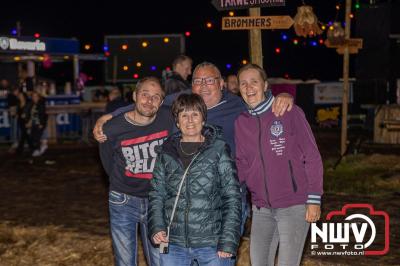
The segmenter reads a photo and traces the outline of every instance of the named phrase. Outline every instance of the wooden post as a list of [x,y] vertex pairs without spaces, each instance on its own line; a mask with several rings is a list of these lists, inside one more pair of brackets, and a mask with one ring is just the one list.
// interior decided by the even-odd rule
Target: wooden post
[[49,143],[53,144],[57,142],[57,129],[56,118],[57,114],[49,114],[48,119],[47,129],[48,131],[49,137],[48,135]]
[[[20,61],[17,65],[18,77],[18,79],[21,79],[22,78],[23,66],[21,62]],[[17,37],[20,37],[21,35],[21,29],[22,29],[20,21],[17,21],[16,24]]]
[[[350,47],[346,46],[344,51],[343,60],[343,89],[342,110],[342,114],[341,137],[341,155],[344,156],[347,146],[347,128],[348,106],[349,82],[349,48]],[[352,1],[350,0],[346,0],[345,19],[345,38],[347,41],[350,37],[350,27],[351,23],[350,18],[351,7]]]
[[[250,30],[249,31],[249,37],[250,45],[249,43],[250,49],[250,57],[251,63],[252,63],[256,64],[263,68],[262,42],[261,29],[252,29]],[[256,16],[260,16],[260,8],[250,8],[249,11],[249,16],[252,17]]]
[[77,82],[79,78],[79,71],[80,73],[79,65],[79,59],[78,55],[73,55],[73,77],[74,81],[73,82],[73,86],[76,91],[77,87]]
[[116,55],[114,55],[113,58],[113,76],[112,74],[113,80],[113,84],[115,85],[117,81],[118,65],[118,59]]

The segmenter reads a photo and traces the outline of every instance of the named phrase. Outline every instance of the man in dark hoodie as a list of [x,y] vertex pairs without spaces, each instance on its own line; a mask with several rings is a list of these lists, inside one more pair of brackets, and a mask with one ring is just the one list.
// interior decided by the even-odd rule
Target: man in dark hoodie
[[172,75],[168,77],[164,84],[165,90],[167,95],[184,91],[191,88],[190,84],[187,79],[191,73],[192,65],[192,59],[185,55],[179,55],[173,62],[172,66],[173,70]]

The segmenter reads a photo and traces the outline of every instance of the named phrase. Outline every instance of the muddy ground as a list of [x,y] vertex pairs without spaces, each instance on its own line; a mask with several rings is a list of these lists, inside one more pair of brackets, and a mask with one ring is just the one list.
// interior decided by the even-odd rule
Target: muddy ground
[[[65,143],[52,146],[42,158],[32,160],[27,156],[21,158],[8,154],[6,146],[0,146],[0,265],[112,265],[112,251],[108,224],[107,197],[108,183],[100,165],[96,145]],[[356,151],[367,154],[360,157],[356,156],[351,157],[353,161],[384,165],[385,166],[370,174],[378,177],[380,184],[375,191],[373,186],[369,191],[357,190],[353,193],[344,188],[340,192],[336,186],[329,186],[324,197],[323,218],[330,211],[339,209],[346,203],[371,203],[377,209],[386,211],[390,216],[390,252],[384,256],[311,256],[310,243],[306,244],[302,265],[400,265],[400,242],[399,238],[400,204],[400,191],[396,189],[400,181],[400,157],[391,153],[398,153],[398,148],[371,145],[366,144]],[[319,146],[325,160],[336,161],[338,152],[338,132],[321,131],[317,133]],[[242,242],[237,265],[249,265],[248,241],[245,237]],[[383,243],[383,233],[378,233],[377,239]],[[337,170],[327,169],[332,178]],[[145,265],[141,254],[140,265]],[[345,186],[353,186],[351,182]]]

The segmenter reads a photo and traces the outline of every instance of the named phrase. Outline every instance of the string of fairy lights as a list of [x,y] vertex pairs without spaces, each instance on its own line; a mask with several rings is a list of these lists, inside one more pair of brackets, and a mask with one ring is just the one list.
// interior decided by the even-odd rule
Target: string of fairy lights
[[[284,52],[286,48],[290,45],[301,47],[325,47],[324,40],[327,31],[334,29],[333,24],[334,22],[338,22],[339,15],[342,9],[343,5],[342,1],[339,1],[335,6],[336,11],[334,19],[327,22],[318,21],[319,25],[323,32],[321,35],[312,37],[301,37],[297,36],[293,33],[289,33],[288,31],[283,31],[279,32],[280,40],[273,49],[275,54],[279,55]],[[145,66],[145,62],[138,61],[133,63],[132,65],[122,65],[122,71],[129,71],[133,68],[139,69]],[[85,52],[91,52],[95,50],[95,45],[90,43],[84,43],[82,47]],[[202,26],[207,30],[211,30],[215,27],[212,21],[205,21]],[[129,51],[129,49],[137,49],[137,47],[131,47],[127,44],[122,44],[120,47],[121,51]],[[106,45],[103,45],[103,51],[105,56],[107,57],[111,56],[110,48]],[[142,40],[140,44],[142,48],[148,48],[151,44],[149,40]],[[356,0],[352,8],[353,11],[357,11],[360,7],[360,0]],[[183,33],[186,39],[190,38],[192,35],[192,31],[187,31]],[[235,11],[230,11],[221,15],[227,15],[232,17],[236,16]],[[156,71],[160,69],[155,65],[147,66],[151,71]],[[236,64],[230,63],[226,63],[225,66],[227,70],[231,69]],[[17,29],[11,29],[11,35],[16,36],[18,35]],[[167,45],[171,40],[167,37],[163,37],[163,42]],[[244,65],[248,63],[248,60],[244,57],[239,64]],[[34,38],[38,39],[41,37],[40,33],[34,33]],[[352,20],[356,17],[353,12],[349,15]],[[136,73],[132,75],[135,79],[139,78],[139,74]],[[164,70],[171,71],[170,67],[168,67]],[[69,57],[64,59],[69,61]],[[345,26],[344,21],[341,25]]]

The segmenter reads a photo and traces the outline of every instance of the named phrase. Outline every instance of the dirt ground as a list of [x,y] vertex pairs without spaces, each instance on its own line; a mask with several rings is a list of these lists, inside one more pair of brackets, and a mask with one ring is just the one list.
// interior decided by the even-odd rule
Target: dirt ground
[[[47,154],[41,158],[32,160],[28,157],[21,158],[8,154],[6,146],[0,146],[0,260],[1,266],[26,265],[112,265],[113,261],[108,222],[107,199],[108,182],[102,170],[95,145],[62,144],[51,147]],[[400,206],[400,191],[390,190],[386,193],[352,193],[336,191],[326,191],[324,198],[323,217],[330,211],[339,209],[346,203],[371,203],[377,209],[386,211],[390,216],[390,252],[384,256],[312,256],[309,242],[306,243],[302,264],[307,265],[400,265],[400,242],[399,238]],[[337,144],[336,134],[320,132],[318,142],[324,158],[337,158],[337,148],[331,148]],[[400,170],[400,155],[382,155],[370,154],[362,157],[364,161],[386,160],[391,166],[389,168]],[[249,242],[246,237],[242,242],[238,258],[238,265],[249,265]],[[398,184],[400,178],[391,173],[389,178]],[[142,254],[140,254],[140,265],[145,265]],[[393,153],[385,148],[381,148],[386,153]],[[383,235],[378,235],[378,239],[383,239]],[[365,149],[368,154],[372,151]]]

